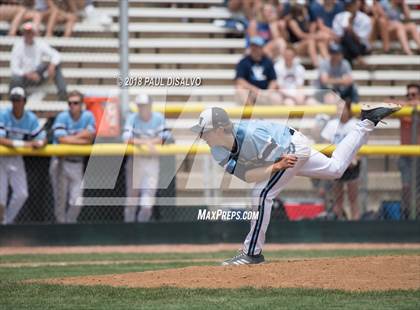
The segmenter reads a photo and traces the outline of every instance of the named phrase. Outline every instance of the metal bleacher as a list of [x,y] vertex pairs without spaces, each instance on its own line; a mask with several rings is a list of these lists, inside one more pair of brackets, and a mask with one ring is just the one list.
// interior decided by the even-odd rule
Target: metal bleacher
[[[233,87],[234,67],[242,55],[244,48],[244,40],[230,30],[213,25],[212,20],[229,17],[229,12],[222,6],[223,0],[203,0],[151,1],[131,0],[129,12],[130,22],[129,26],[130,38],[130,62],[131,76],[167,77],[169,76],[190,77],[198,76],[202,78],[202,87],[196,91],[202,101],[211,100],[216,97],[225,101],[233,101]],[[94,2],[98,10],[113,17],[113,23],[109,28],[83,21],[77,24],[72,38],[53,37],[46,40],[61,52],[63,72],[70,86],[100,92],[112,86],[115,87],[119,61],[118,46],[118,2],[110,0],[99,0]],[[407,82],[420,80],[420,57],[403,55],[398,49],[400,44],[394,43],[392,55],[381,55],[378,48],[373,55],[366,57],[367,67],[355,68],[354,76],[358,84],[362,100],[374,101],[383,100],[390,96],[400,96],[404,94],[404,86]],[[2,100],[7,100],[7,87],[10,77],[9,65],[11,48],[16,37],[1,36],[0,41],[0,66],[3,68],[0,73],[0,95]],[[189,96],[188,89],[175,87],[170,91],[175,95],[166,97],[167,102],[180,100],[179,96]],[[310,86],[317,76],[316,71],[311,69],[307,59],[303,59],[303,63],[307,66],[306,85]],[[42,89],[48,93],[43,104],[48,105],[56,100],[54,87],[47,86]],[[130,89],[131,95],[145,90],[157,94],[155,89]],[[411,12],[412,20],[420,20],[420,12],[416,10]],[[0,31],[8,26],[0,23]],[[215,87],[219,89],[217,95],[214,94]],[[419,4],[413,0],[410,5]],[[380,42],[375,45],[380,48]]]
[[[244,39],[232,31],[213,25],[212,20],[229,17],[229,12],[222,6],[223,0],[185,0],[163,1],[131,0],[129,12],[130,22],[129,28],[130,34],[130,75],[146,77],[181,77],[188,78],[201,77],[202,85],[196,88],[178,87],[171,87],[168,92],[161,88],[145,87],[130,88],[130,95],[148,91],[158,101],[166,100],[170,104],[188,100],[190,95],[194,94],[193,100],[204,104],[219,101],[227,105],[234,105],[234,90],[233,86],[234,68],[244,51]],[[118,43],[118,1],[110,0],[98,0],[94,2],[98,11],[113,16],[113,23],[109,28],[84,21],[77,24],[72,38],[53,37],[44,39],[61,52],[63,72],[70,89],[77,88],[88,93],[108,95],[111,88],[116,89],[119,62]],[[402,55],[398,43],[394,42],[392,53],[385,55],[380,54],[380,43],[376,41],[374,54],[365,58],[368,67],[355,68],[354,77],[358,84],[362,101],[376,101],[383,100],[391,96],[398,97],[404,95],[405,91],[404,85],[412,81],[420,81],[420,57]],[[9,65],[11,48],[17,37],[0,36],[0,100],[6,102],[10,72]],[[55,113],[64,107],[63,103],[57,102],[54,85],[49,85],[41,88],[46,95],[40,99],[29,100],[29,107],[42,114],[49,111]],[[317,72],[311,68],[308,59],[302,59],[307,69],[305,80],[308,88],[317,77]],[[411,11],[412,19],[418,21],[420,17],[419,11]],[[410,0],[409,5],[417,5],[420,1]],[[6,29],[7,25],[0,23],[0,30]]]

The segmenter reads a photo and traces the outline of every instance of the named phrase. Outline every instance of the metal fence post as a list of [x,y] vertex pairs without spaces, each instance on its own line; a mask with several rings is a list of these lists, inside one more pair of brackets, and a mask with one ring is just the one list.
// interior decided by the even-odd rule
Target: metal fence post
[[[417,169],[417,157],[413,156],[411,162],[411,173],[410,196],[410,218],[415,221],[417,212],[416,211],[416,201]],[[417,104],[413,109],[412,117],[411,138],[411,144],[416,146],[417,142],[417,135],[418,119]]]
[[365,214],[366,211],[367,213],[368,199],[368,159],[366,156],[362,156],[360,160],[361,160],[361,173],[360,192],[360,197],[361,215]]
[[120,79],[122,79],[122,82],[120,86],[120,95],[121,109],[122,115],[124,118],[129,111],[129,107],[128,88],[123,81],[128,77],[129,71],[129,51],[128,42],[129,38],[128,25],[129,21],[128,12],[128,1],[120,1],[119,10],[119,40],[120,74]]

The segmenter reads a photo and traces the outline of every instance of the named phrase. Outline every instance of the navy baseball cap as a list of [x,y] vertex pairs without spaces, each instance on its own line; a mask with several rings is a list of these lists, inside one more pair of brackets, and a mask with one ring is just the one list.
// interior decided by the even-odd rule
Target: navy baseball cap
[[329,45],[329,51],[331,54],[335,54],[342,53],[342,48],[339,44],[333,43]]
[[200,115],[198,124],[194,125],[190,130],[196,133],[201,133],[212,130],[217,128],[224,127],[231,124],[230,118],[224,109],[217,107],[213,107],[204,110]]
[[252,45],[255,45],[261,47],[263,47],[265,44],[265,42],[263,38],[259,36],[255,36],[251,37],[249,42],[251,46]]

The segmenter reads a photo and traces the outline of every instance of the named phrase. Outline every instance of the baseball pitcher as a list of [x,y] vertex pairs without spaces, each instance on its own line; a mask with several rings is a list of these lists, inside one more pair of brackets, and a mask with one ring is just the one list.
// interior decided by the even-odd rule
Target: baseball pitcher
[[201,113],[198,123],[190,129],[199,135],[210,147],[213,158],[229,173],[248,183],[255,183],[253,194],[253,209],[259,211],[258,220],[251,220],[251,228],[244,242],[242,251],[236,256],[223,262],[223,265],[257,264],[265,261],[262,252],[267,228],[269,224],[273,200],[295,175],[323,179],[336,179],[340,178],[351,162],[362,145],[367,142],[369,134],[380,120],[398,110],[400,106],[390,103],[382,103],[377,105],[363,105],[361,119],[353,130],[340,142],[330,158],[312,148],[308,139],[298,131],[288,126],[257,120],[232,123],[225,110],[216,107],[207,109]]

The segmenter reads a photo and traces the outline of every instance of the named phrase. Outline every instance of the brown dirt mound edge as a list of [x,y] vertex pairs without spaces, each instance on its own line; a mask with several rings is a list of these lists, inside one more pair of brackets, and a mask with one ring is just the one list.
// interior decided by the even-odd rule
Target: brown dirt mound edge
[[66,285],[104,285],[118,287],[141,287],[145,288],[160,287],[201,288],[236,288],[243,287],[266,288],[311,288],[334,289],[349,291],[381,291],[401,289],[420,289],[420,255],[410,255],[408,256],[378,256],[284,261],[248,266],[194,266],[182,268],[121,274],[116,274],[93,276],[74,277],[36,281],[42,283]]
[[[24,246],[17,244],[14,246],[4,247],[0,247],[0,255],[33,254],[52,254],[97,253],[205,253],[235,250],[242,248],[242,244],[236,243],[222,243],[218,244],[178,244],[142,245],[106,246]],[[264,248],[265,251],[292,250],[318,250],[357,249],[420,249],[420,243],[311,243],[285,244],[267,243]]]

